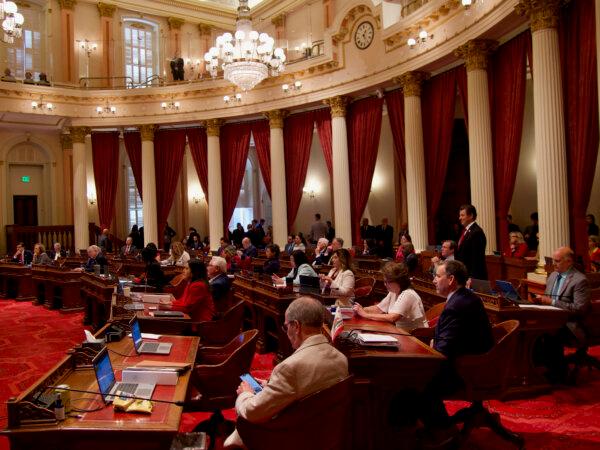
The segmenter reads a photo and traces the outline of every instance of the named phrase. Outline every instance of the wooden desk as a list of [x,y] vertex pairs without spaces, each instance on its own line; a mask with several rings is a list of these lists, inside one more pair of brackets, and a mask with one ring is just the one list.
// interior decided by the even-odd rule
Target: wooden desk
[[32,282],[34,286],[34,292],[37,296],[37,303],[41,304],[50,309],[60,308],[62,312],[80,311],[84,309],[80,294],[81,284],[80,280],[82,273],[73,271],[56,266],[48,266],[36,265],[32,267]]
[[94,331],[100,329],[109,319],[111,310],[112,296],[116,291],[118,280],[114,280],[89,273],[82,273],[81,280],[81,293],[82,301],[85,306],[84,325],[91,325]]
[[[98,387],[92,367],[76,367],[76,355],[68,355],[36,383],[17,398],[10,399],[7,405],[8,415],[8,427],[1,432],[9,438],[11,450],[27,450],[41,448],[48,450],[104,450],[114,448],[161,450],[169,450],[173,437],[177,434],[183,407],[162,403],[155,403],[151,415],[114,412],[111,404],[105,407],[99,395],[71,392],[71,404],[82,409],[93,409],[101,407],[99,411],[82,413],[80,418],[68,417],[65,421],[57,423],[54,418],[54,412],[38,407],[31,403],[33,397],[47,386],[67,384],[72,388],[98,392]],[[110,357],[118,380],[123,368],[145,360],[194,363],[199,341],[197,337],[164,336],[161,341],[174,343],[170,355],[121,356],[111,352]],[[152,399],[170,401],[184,401],[191,371],[180,376],[177,386],[157,386]],[[134,355],[131,338],[125,338],[119,342],[108,344],[110,348],[120,353]],[[91,399],[79,401],[73,400],[79,398]]]
[[445,357],[414,337],[396,334],[407,332],[389,323],[374,321],[355,317],[344,321],[344,331],[363,330],[370,332],[394,334],[398,342],[397,350],[392,349],[360,347],[347,341],[336,341],[336,347],[347,356],[349,364],[349,372],[355,376],[352,397],[352,424],[347,428],[347,432],[352,434],[352,448],[358,450],[390,448],[391,443],[403,442],[403,448],[412,448],[408,442],[415,437],[411,435],[401,435],[389,426],[388,414],[392,398],[402,391],[422,390],[437,371]]
[[20,301],[31,301],[36,299],[35,293],[31,281],[31,268],[23,265],[10,263],[0,263],[0,298],[11,298]]

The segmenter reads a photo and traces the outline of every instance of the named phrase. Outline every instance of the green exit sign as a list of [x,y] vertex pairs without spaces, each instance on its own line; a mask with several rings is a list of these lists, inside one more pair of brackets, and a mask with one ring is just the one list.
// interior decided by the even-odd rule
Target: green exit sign
[[22,182],[25,183],[30,183],[31,179],[30,181],[30,176],[22,176],[21,179]]

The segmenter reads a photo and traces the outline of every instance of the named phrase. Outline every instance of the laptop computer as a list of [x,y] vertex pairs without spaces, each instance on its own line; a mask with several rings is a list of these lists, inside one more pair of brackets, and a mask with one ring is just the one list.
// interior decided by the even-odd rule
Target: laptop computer
[[321,290],[320,285],[320,278],[318,277],[299,275],[300,287],[300,294],[320,294]]
[[112,366],[107,348],[105,347],[95,357],[92,362],[98,385],[103,401],[107,404],[111,402],[118,396],[117,393],[121,393],[125,397],[133,397],[145,399],[151,399],[155,386],[154,384],[129,383],[117,382],[115,378],[114,371]]
[[471,289],[475,292],[492,295],[496,293],[492,288],[491,284],[489,280],[484,280],[472,278],[471,281]]
[[135,350],[137,354],[154,354],[167,355],[171,353],[172,343],[144,342],[142,339],[139,323],[135,317],[134,317],[130,323],[131,327],[131,333]]
[[514,287],[510,282],[503,280],[496,280],[495,284],[498,289],[501,296],[514,303],[519,304],[526,304],[531,303],[522,299],[521,298],[518,293]]

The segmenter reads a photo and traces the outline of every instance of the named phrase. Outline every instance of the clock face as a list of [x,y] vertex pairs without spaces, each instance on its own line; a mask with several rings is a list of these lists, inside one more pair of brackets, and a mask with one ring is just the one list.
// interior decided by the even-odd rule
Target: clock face
[[355,34],[355,42],[356,46],[360,49],[366,49],[372,43],[374,36],[374,30],[373,26],[370,22],[366,21],[360,24],[357,28]]

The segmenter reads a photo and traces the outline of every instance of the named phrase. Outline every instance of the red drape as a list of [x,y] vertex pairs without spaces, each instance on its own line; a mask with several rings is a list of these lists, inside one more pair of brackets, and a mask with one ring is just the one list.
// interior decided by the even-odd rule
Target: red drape
[[251,129],[251,123],[232,123],[221,126],[220,139],[221,169],[222,181],[224,233],[227,229],[230,221],[240,193],[240,189],[243,179],[248,155]]
[[125,146],[130,162],[137,189],[141,200],[143,200],[142,189],[142,165],[141,152],[142,148],[141,139],[141,133],[138,131],[124,131],[124,140]]
[[260,169],[268,194],[271,196],[271,174],[270,151],[270,126],[268,120],[261,120],[251,123],[251,129],[254,140],[257,155]]
[[188,142],[196,171],[198,175],[201,187],[208,202],[208,173],[207,150],[207,136],[205,128],[191,128],[186,130]]
[[325,161],[330,177],[331,178],[333,173],[332,160],[332,135],[331,116],[330,109],[328,108],[314,111],[314,119],[316,124],[317,130]]
[[117,188],[119,167],[119,131],[112,132],[92,132],[91,136],[92,142],[92,152],[97,201],[100,225],[102,229],[110,227],[115,215],[115,201]]
[[404,176],[406,175],[405,137],[404,128],[404,96],[403,91],[400,89],[385,93],[385,100],[393,138],[395,153],[395,159],[400,169],[400,173]]
[[462,65],[455,69],[456,71],[458,91],[460,95],[462,110],[463,110],[465,127],[468,133],[468,94],[467,79],[466,66]]
[[525,100],[526,78],[526,57],[528,41],[532,38],[528,30],[503,45],[492,56],[491,65],[493,76],[491,119],[492,118],[494,171],[495,200],[498,244],[504,253],[509,247],[507,215],[511,204],[519,161]]
[[314,113],[311,111],[290,116],[285,120],[284,127],[284,147],[286,174],[286,194],[287,210],[288,230],[292,229],[300,204],[307,171],[313,134],[314,124]]
[[352,104],[349,109],[348,120],[348,142],[351,198],[351,214],[354,244],[360,242],[360,219],[366,206],[370,193],[374,170],[377,158],[381,129],[383,98],[374,97],[358,101]]
[[450,154],[455,110],[457,72],[459,68],[455,68],[434,77],[424,84],[422,99],[424,147],[426,177],[429,243],[435,243],[435,220],[445,183],[449,154]]
[[154,149],[155,161],[156,192],[157,210],[157,220],[159,236],[162,236],[173,201],[182,165],[185,150],[186,136],[186,129],[168,129],[166,130],[160,130],[155,133]]
[[595,13],[593,0],[578,0],[567,5],[562,11],[559,30],[559,41],[561,45],[561,52],[565,116],[571,224],[571,238],[576,254],[584,259],[586,267],[589,259],[588,252],[586,215],[591,193],[598,153],[599,136],[598,117],[598,99],[595,32]]

